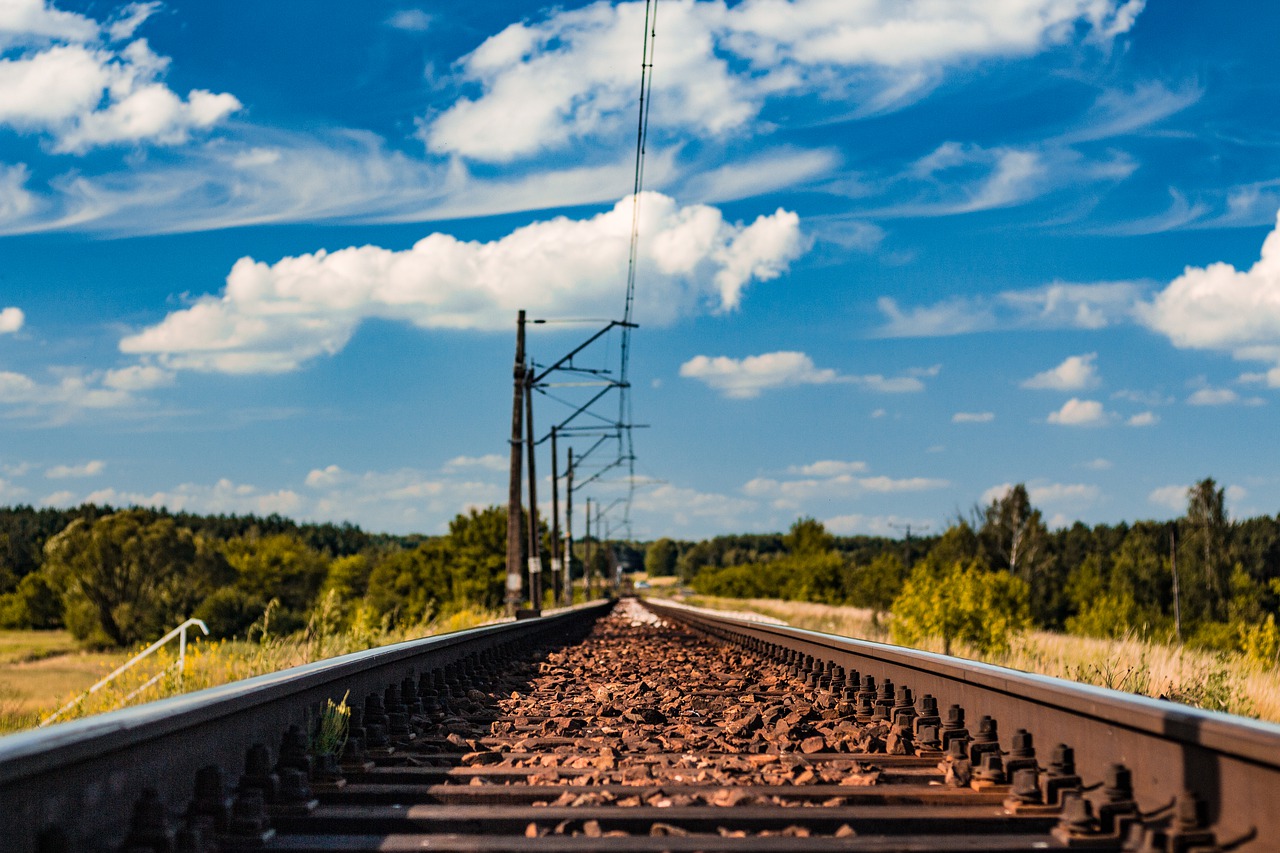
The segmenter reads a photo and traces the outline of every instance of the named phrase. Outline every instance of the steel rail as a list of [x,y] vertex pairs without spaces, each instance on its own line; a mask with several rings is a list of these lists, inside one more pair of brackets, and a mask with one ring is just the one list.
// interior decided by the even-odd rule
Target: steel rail
[[217,765],[232,783],[245,765],[247,749],[260,744],[273,751],[290,725],[309,732],[326,701],[365,696],[500,647],[524,647],[541,639],[569,636],[593,622],[610,604],[597,602],[559,611],[546,611],[541,619],[509,622],[376,648],[121,710],[0,738],[0,853],[118,849],[129,832],[136,804],[147,790],[154,790],[168,813],[181,814],[191,799],[193,782],[201,769]]
[[1074,748],[1077,770],[1087,788],[1102,782],[1111,766],[1120,763],[1132,770],[1135,796],[1144,814],[1166,809],[1190,791],[1205,808],[1203,815],[1221,845],[1240,843],[1239,850],[1280,850],[1280,726],[1160,700],[948,656],[729,616],[646,599],[644,605],[659,615],[732,642],[762,641],[910,687],[917,696],[932,693],[943,707],[953,703],[965,707],[971,728],[982,714],[997,719],[1003,739],[1019,728],[1031,732],[1043,752],[1058,742]]

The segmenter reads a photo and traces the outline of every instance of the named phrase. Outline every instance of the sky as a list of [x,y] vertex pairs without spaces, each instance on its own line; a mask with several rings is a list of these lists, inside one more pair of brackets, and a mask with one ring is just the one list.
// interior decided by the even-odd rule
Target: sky
[[[1191,482],[1215,477],[1236,518],[1280,512],[1276,411],[1280,396],[1280,83],[1274,49],[1280,4],[1247,0],[1228,13],[1201,0],[658,0],[630,369],[637,475],[630,534],[642,539],[780,530],[808,515],[838,534],[936,532],[1020,482],[1051,526],[1179,516]],[[644,2],[259,2],[0,0],[0,504],[158,506],[201,513],[273,513],[391,532],[442,532],[455,513],[505,501],[516,311],[530,312],[529,353],[547,365],[624,311]],[[574,495],[579,532],[585,498],[610,507],[606,531],[622,536],[621,477],[606,476]],[[616,331],[576,363],[616,370]],[[564,404],[539,395],[534,416],[540,431],[566,416]],[[538,462],[540,503],[550,496],[546,445]]]

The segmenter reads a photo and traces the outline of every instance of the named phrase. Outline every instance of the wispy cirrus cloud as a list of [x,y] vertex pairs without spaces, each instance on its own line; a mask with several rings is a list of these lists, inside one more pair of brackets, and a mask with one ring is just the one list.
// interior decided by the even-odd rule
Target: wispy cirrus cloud
[[1038,288],[1005,291],[990,295],[954,297],[928,305],[902,307],[891,297],[881,297],[876,304],[887,321],[871,334],[878,338],[931,337],[1030,328],[1041,329],[1062,328],[1099,329],[1131,320],[1141,297],[1148,288],[1135,282],[1106,282],[1090,284],[1056,282]]

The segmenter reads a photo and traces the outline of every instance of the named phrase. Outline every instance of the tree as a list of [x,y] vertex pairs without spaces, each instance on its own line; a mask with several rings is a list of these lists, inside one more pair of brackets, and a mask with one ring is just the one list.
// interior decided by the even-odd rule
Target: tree
[[855,570],[852,576],[850,599],[853,604],[871,609],[873,613],[873,621],[878,623],[881,613],[890,609],[894,600],[901,592],[906,576],[906,569],[896,554],[885,551],[871,561],[869,565]]
[[1028,590],[1025,581],[1006,572],[989,570],[981,559],[940,563],[932,553],[913,568],[899,596],[892,605],[893,620],[891,628],[894,641],[906,645],[915,645],[925,638],[934,637],[942,639],[944,654],[950,654],[954,643],[964,643],[982,654],[1007,650],[1013,635],[1029,628]]
[[287,616],[300,617],[315,600],[328,571],[328,560],[292,533],[238,536],[224,543],[223,550],[227,560],[235,570],[237,587],[251,598],[263,601],[278,599]]
[[1182,525],[1182,540],[1180,550],[1180,578],[1184,583],[1186,593],[1183,597],[1192,621],[1200,619],[1223,620],[1226,616],[1227,592],[1229,569],[1228,543],[1230,528],[1226,515],[1225,489],[1219,489],[1212,478],[1206,478],[1188,489],[1188,510]]
[[652,577],[661,576],[667,576],[675,574],[677,561],[679,553],[675,542],[668,538],[662,538],[650,543],[645,552],[644,564],[647,574]]
[[79,518],[47,543],[45,573],[50,588],[60,592],[67,626],[78,639],[97,645],[121,646],[157,637],[189,616],[202,600],[231,578],[226,562],[205,541],[168,518],[158,518],[144,510],[134,509],[111,514],[91,523]]
[[997,498],[985,509],[978,537],[991,568],[1006,570],[1023,580],[1031,591],[1033,613],[1039,622],[1045,622],[1056,606],[1057,585],[1042,582],[1043,571],[1048,561],[1049,536],[1039,510],[1032,507],[1026,487],[1021,483],[1012,487],[1002,496]]
[[810,517],[802,517],[793,523],[788,534],[783,537],[783,544],[787,552],[792,555],[825,553],[834,550],[834,539],[826,530],[823,524]]

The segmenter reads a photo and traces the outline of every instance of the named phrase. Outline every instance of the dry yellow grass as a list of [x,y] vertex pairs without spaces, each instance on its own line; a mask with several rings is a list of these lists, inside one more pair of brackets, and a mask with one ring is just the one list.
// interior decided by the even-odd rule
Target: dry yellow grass
[[[1137,638],[1109,640],[1037,631],[1015,638],[1008,652],[986,656],[964,646],[953,650],[956,655],[1012,668],[1150,696],[1161,696],[1200,707],[1280,722],[1280,671],[1260,666],[1239,655],[1216,654],[1191,648],[1151,642]],[[685,603],[722,611],[748,611],[775,618],[791,626],[860,639],[887,642],[887,622],[878,622],[867,609],[768,599],[732,599],[690,595],[682,599]],[[940,641],[920,645],[924,650],[942,652]]]
[[[194,640],[188,647],[185,666],[181,674],[175,668],[128,702],[125,697],[176,662],[177,645],[166,646],[58,719],[73,719],[239,680],[369,648],[474,627],[498,620],[495,613],[468,609],[420,625],[392,627],[357,627],[339,631],[316,631],[281,637],[269,636],[262,642]],[[0,665],[0,733],[26,729],[76,697],[133,655],[136,651],[103,654],[66,653],[37,660]],[[48,632],[9,632],[35,635]]]

